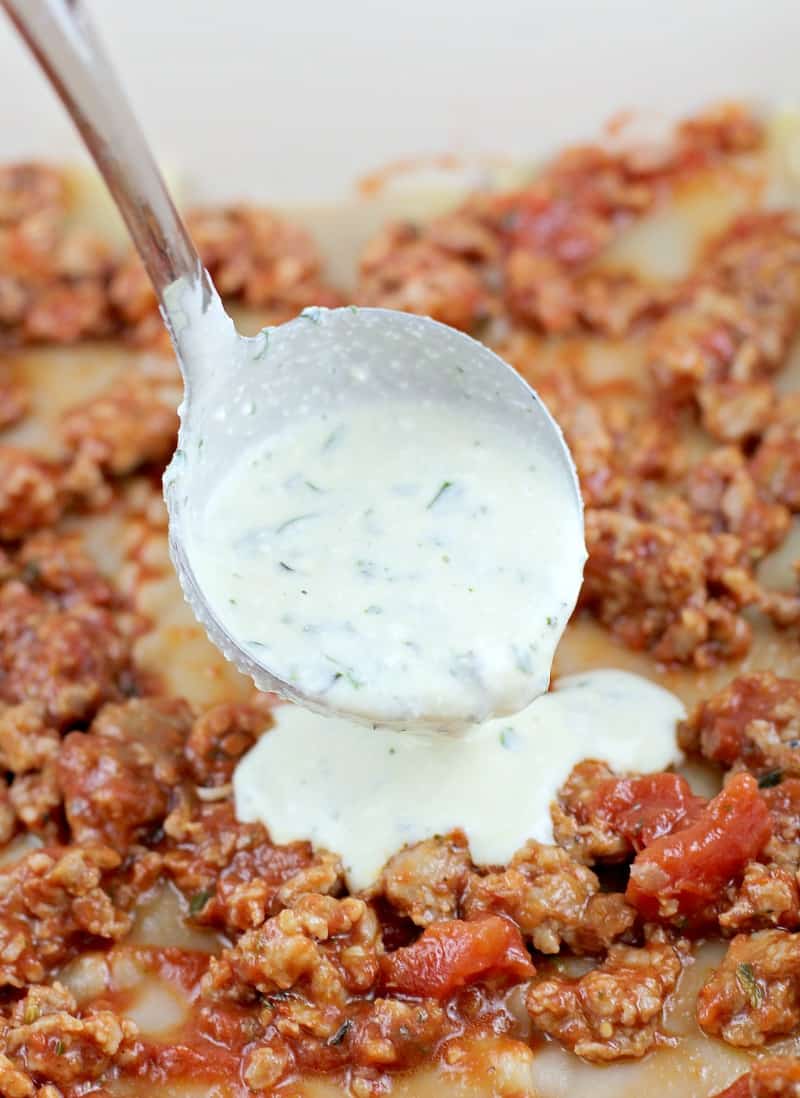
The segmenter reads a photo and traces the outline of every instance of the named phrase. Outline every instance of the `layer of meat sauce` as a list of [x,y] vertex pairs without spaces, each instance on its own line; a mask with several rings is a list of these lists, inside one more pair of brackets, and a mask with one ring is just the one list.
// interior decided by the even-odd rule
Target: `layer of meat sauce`
[[189,210],[190,227],[219,289],[252,327],[287,320],[307,305],[352,302],[424,312],[488,341],[536,386],[564,428],[580,471],[589,555],[581,601],[556,659],[559,673],[615,664],[650,676],[681,695],[690,714],[678,733],[687,760],[677,773],[620,774],[594,758],[576,765],[551,806],[555,844],[526,843],[507,865],[474,866],[463,833],[440,834],[395,853],[368,894],[348,894],[337,851],[274,843],[261,825],[237,823],[230,785],[235,764],[269,726],[276,699],[258,695],[212,650],[182,603],[168,563],[159,477],[175,443],[179,380],[149,286],[136,260],[89,215],[97,197],[56,166],[16,163],[0,169],[0,1096],[11,1098],[146,1095],[303,1095],[616,1096],[658,1088],[665,1096],[800,1096],[800,587],[793,567],[800,496],[800,215],[800,126],[726,104],[679,123],[667,140],[630,144],[620,119],[594,144],[569,148],[508,186],[454,194],[450,209],[431,218],[391,218],[355,257],[353,282],[334,286],[307,220],[247,205]]

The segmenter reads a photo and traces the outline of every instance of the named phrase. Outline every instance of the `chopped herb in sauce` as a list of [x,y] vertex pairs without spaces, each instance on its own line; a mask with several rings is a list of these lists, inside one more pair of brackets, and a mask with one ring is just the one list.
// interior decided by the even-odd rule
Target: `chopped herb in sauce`
[[[225,491],[208,503],[203,581],[224,625],[234,637],[260,637],[269,648],[253,650],[279,678],[313,697],[340,672],[330,696],[332,709],[361,714],[391,714],[390,723],[461,725],[483,719],[495,710],[493,693],[508,695],[500,712],[516,712],[531,701],[567,613],[559,610],[574,575],[570,537],[559,494],[543,479],[543,499],[514,489],[514,474],[526,468],[510,439],[488,437],[475,449],[480,424],[464,410],[443,416],[423,402],[384,416],[372,405],[354,411],[338,406],[300,418],[244,456],[241,466],[224,477]],[[541,504],[549,519],[540,532],[534,520]],[[250,459],[268,452],[272,459],[253,470]],[[424,639],[420,649],[403,645],[408,637]],[[280,645],[271,639],[270,626],[280,628]],[[535,531],[535,547],[528,544],[524,531]],[[241,582],[230,579],[234,567],[245,575]],[[281,623],[284,610],[292,609],[292,622]],[[332,669],[323,652],[341,661]]]
[[504,748],[508,751],[513,751],[519,747],[519,737],[515,729],[510,726],[500,729],[500,747]]
[[255,362],[263,359],[267,352],[269,344],[269,330],[265,328],[260,334],[262,338],[262,344],[258,351],[253,355],[252,360]]
[[754,1009],[759,1007],[763,1003],[765,996],[764,990],[756,977],[751,964],[745,962],[738,965],[736,971],[736,981],[740,989]]
[[322,452],[328,451],[331,449],[340,441],[344,434],[344,426],[340,425],[327,436],[322,446]]
[[325,659],[342,669],[335,674],[332,685],[344,678],[354,690],[362,689],[364,683],[357,678],[353,672],[352,668],[346,667],[333,657],[326,654]]
[[275,531],[276,534],[281,534],[287,529],[301,522],[319,517],[317,513],[306,513],[291,518],[285,521],[278,526]]
[[204,889],[192,895],[189,902],[189,911],[190,915],[196,915],[202,911],[212,896],[212,892]]
[[774,769],[761,774],[758,779],[758,786],[762,789],[775,787],[780,784],[783,779],[783,772],[779,769]]
[[426,510],[432,509],[445,493],[453,486],[453,482],[449,481],[444,481],[426,506]]
[[352,1027],[352,1023],[350,1019],[346,1019],[326,1042],[329,1047],[333,1047],[339,1045],[344,1039]]

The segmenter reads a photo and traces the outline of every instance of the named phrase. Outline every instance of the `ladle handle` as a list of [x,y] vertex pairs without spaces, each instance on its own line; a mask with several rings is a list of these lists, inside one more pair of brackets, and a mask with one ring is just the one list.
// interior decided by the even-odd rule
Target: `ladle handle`
[[66,107],[117,204],[162,304],[165,287],[181,277],[194,281],[205,279],[202,265],[102,47],[79,0],[0,0]]

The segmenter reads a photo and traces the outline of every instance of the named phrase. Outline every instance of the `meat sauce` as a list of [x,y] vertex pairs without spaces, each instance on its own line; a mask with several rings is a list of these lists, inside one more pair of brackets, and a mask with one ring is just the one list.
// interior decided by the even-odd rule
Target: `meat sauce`
[[[132,259],[74,232],[64,174],[38,165],[0,170],[0,334],[9,347],[0,377],[4,433],[0,464],[0,1092],[11,1098],[215,1089],[222,1094],[430,1094],[633,1095],[649,1087],[687,1096],[795,1096],[800,1005],[797,662],[793,630],[800,615],[793,581],[762,567],[776,546],[791,559],[796,432],[788,351],[800,321],[794,213],[759,208],[771,138],[748,112],[725,107],[679,126],[673,149],[656,160],[599,146],[565,152],[522,192],[474,195],[432,224],[386,228],[362,255],[357,301],[418,308],[480,333],[543,390],[575,453],[587,502],[588,584],[557,655],[561,674],[611,664],[647,674],[678,692],[689,710],[678,737],[690,761],[683,774],[611,765],[589,747],[552,793],[552,835],[531,836],[500,864],[476,864],[466,835],[454,827],[393,851],[366,890],[349,887],[340,851],[270,836],[261,823],[236,819],[231,784],[239,760],[270,732],[273,707],[223,666],[185,617],[169,573],[155,477],[174,442],[174,372],[90,340],[111,337],[163,352],[154,306]],[[339,299],[308,236],[273,214],[239,207],[193,215],[204,258],[228,297],[259,310],[254,326]],[[612,250],[656,217],[679,216],[685,194],[723,177],[731,217],[685,259],[685,272],[658,281],[611,267]],[[63,354],[66,396],[50,366],[50,353]],[[623,398],[607,376],[630,365]],[[49,347],[81,339],[77,359]]]

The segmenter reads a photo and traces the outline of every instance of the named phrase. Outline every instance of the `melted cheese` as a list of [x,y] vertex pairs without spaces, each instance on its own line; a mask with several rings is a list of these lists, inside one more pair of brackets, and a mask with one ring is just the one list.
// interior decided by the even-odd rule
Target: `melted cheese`
[[290,705],[276,710],[276,724],[238,765],[234,779],[237,813],[243,821],[261,820],[278,843],[304,839],[342,854],[351,890],[363,889],[373,883],[387,859],[404,845],[459,827],[467,834],[473,859],[478,864],[504,864],[529,837],[552,842],[549,805],[574,764],[587,757],[604,759],[618,772],[662,770],[680,759],[675,736],[676,723],[684,716],[683,706],[673,694],[639,676],[615,670],[602,670],[560,679],[555,688],[514,717],[490,721],[461,738],[418,736],[321,716]]

